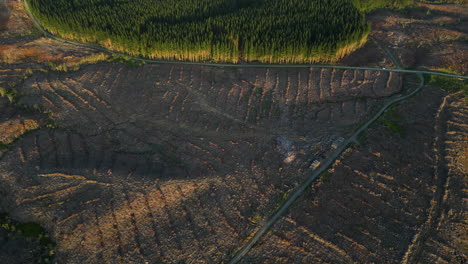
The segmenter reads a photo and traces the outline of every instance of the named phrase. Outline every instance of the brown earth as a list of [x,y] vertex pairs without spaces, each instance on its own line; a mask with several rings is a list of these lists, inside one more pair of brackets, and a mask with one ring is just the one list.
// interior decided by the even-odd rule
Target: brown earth
[[19,109],[11,105],[10,101],[6,98],[0,96],[0,159],[7,150],[5,146],[12,144],[14,141],[19,139],[27,133],[33,131],[37,129],[45,123],[45,119],[43,115],[39,114],[32,113],[25,109]]
[[[79,48],[73,45],[42,37],[34,27],[24,8],[22,0],[0,0],[0,63],[2,64],[42,64],[41,68],[50,66],[50,64],[63,66],[65,65],[70,66],[83,63],[92,63],[96,61],[105,60],[104,56],[94,50],[81,47]],[[38,65],[29,66],[38,69]]]
[[33,33],[34,29],[33,24],[24,8],[23,1],[21,0],[0,0],[0,43],[3,43],[6,39],[11,38],[20,38],[25,37]]
[[5,5],[4,0],[3,0],[1,1],[0,2],[0,32],[6,30],[7,26],[7,23],[9,19],[10,15],[9,8],[8,10],[6,3]]
[[8,144],[12,143],[15,139],[29,131],[34,130],[39,128],[39,125],[37,121],[32,119],[26,119],[22,118],[14,119],[12,118],[0,124],[0,142],[4,144]]
[[5,89],[9,89],[14,88],[26,78],[32,74],[33,70],[26,65],[25,66],[17,67],[11,67],[6,68],[4,67],[0,67],[0,87],[4,88]]
[[1,46],[0,55],[0,62],[10,64],[38,62],[39,63],[52,63],[57,64],[79,62],[84,57],[90,56],[96,52],[90,49],[77,49],[76,46],[70,44],[62,43],[46,38],[37,38],[32,40],[27,39],[9,44],[5,44]]
[[[400,122],[401,132],[396,133],[382,124],[373,127],[367,131],[365,142],[346,151],[338,162],[312,188],[250,253],[243,263],[465,263],[468,252],[466,248],[466,206],[464,202],[466,195],[466,173],[461,161],[466,159],[466,107],[459,94],[443,106],[445,92],[433,87],[426,87],[419,95],[396,107],[396,111],[384,117]],[[452,151],[447,158],[439,148],[439,143]],[[445,162],[450,161],[450,171],[448,179],[443,169]],[[441,140],[442,136],[450,137],[450,141]],[[437,163],[438,157],[444,159]],[[442,126],[448,126],[447,132]]]
[[403,66],[408,67],[421,67],[433,69],[450,69],[465,75],[468,71],[467,64],[468,52],[468,48],[466,44],[468,37],[468,10],[467,6],[447,4],[419,4],[419,7],[415,8],[405,9],[405,11],[395,11],[383,10],[375,11],[367,17],[373,24],[371,36],[396,55]]
[[[9,15],[0,15],[0,44],[0,87],[17,88],[21,95],[18,106],[0,97],[0,137],[12,143],[0,159],[0,208],[18,220],[40,222],[57,242],[57,262],[62,263],[216,263],[229,260],[231,254],[274,209],[284,196],[310,173],[309,165],[316,158],[327,155],[332,141],[338,136],[345,137],[388,97],[416,84],[395,73],[307,68],[299,69],[237,69],[194,66],[149,65],[133,68],[116,63],[101,63],[70,72],[57,72],[50,69],[68,70],[78,65],[106,59],[93,51],[36,36],[22,6],[22,1],[6,1]],[[466,218],[464,213],[466,158],[466,105],[460,95],[451,95],[442,108],[444,92],[426,87],[423,93],[398,107],[396,116],[388,115],[402,127],[402,133],[396,133],[381,124],[367,131],[367,142],[348,150],[333,168],[328,179],[322,179],[245,259],[244,263],[396,263],[449,263],[466,259]],[[392,11],[378,11],[370,15],[374,25],[371,35],[375,40],[343,60],[343,64],[381,66],[388,67],[392,65],[385,48],[396,53],[404,66],[444,68],[466,73],[466,9],[442,5],[426,5],[404,14]],[[435,163],[440,170],[436,178],[433,167]]]
[[433,211],[433,220],[423,234],[425,235],[424,239],[420,243],[418,250],[415,250],[414,259],[421,263],[465,263],[468,259],[468,249],[467,245],[468,237],[468,231],[467,214],[468,210],[466,202],[467,194],[468,140],[467,134],[468,130],[466,123],[468,115],[468,110],[465,97],[462,93],[457,93],[446,97],[444,106],[440,108],[440,116],[442,120],[447,121],[441,123],[440,128],[441,133],[438,139],[438,147],[440,151],[438,159],[438,163],[442,168],[441,175],[447,174],[444,185],[440,189],[439,199]]
[[14,37],[26,35],[30,34],[33,30],[33,25],[26,12],[24,9],[23,2],[20,0],[0,0],[0,39],[7,37]]
[[27,136],[6,153],[0,165],[7,212],[19,219],[27,219],[43,223],[57,241],[57,260],[68,263],[105,262],[117,257],[124,263],[139,263],[143,261],[177,263],[192,261],[196,263],[216,262],[229,259],[228,253],[236,248],[255,226],[255,222],[271,212],[279,195],[303,180],[313,155],[323,155],[334,136],[345,136],[374,109],[379,101],[401,90],[401,80],[399,74],[307,68],[301,70],[269,69],[229,69],[193,66],[149,65],[131,69],[120,64],[100,64],[86,67],[79,71],[70,73],[51,72],[34,74],[18,88],[22,96],[19,103],[28,106],[36,105],[52,115],[59,128],[54,130],[42,129]]
[[109,129],[121,123],[131,121],[135,123],[148,122],[148,130],[152,120],[171,127],[175,123],[181,123],[188,127],[199,130],[209,129],[216,132],[243,129],[242,133],[261,131],[274,128],[280,135],[283,131],[301,136],[318,135],[335,127],[352,125],[363,118],[379,99],[387,97],[400,91],[401,87],[401,77],[396,73],[370,71],[319,69],[309,68],[299,69],[228,69],[192,66],[149,65],[139,68],[128,68],[119,64],[102,64],[89,66],[79,71],[68,74],[63,74],[54,72],[38,74],[27,80],[19,90],[24,95],[23,102],[29,104],[41,104],[49,111],[54,112],[58,120],[67,119],[67,126],[75,126],[80,129],[77,125],[92,121],[104,129]]
[[[362,65],[378,67],[390,67],[395,66],[391,60],[382,48],[371,38],[366,42],[364,46],[347,56],[340,60],[338,63],[342,65],[357,66],[362,66]],[[372,31],[371,36],[372,38]]]

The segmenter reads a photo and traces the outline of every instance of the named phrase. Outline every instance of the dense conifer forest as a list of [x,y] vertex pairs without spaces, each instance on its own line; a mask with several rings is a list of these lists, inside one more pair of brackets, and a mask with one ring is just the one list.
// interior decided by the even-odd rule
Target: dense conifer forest
[[28,0],[30,6],[34,15],[47,30],[62,37],[89,43],[96,43],[110,49],[144,57],[175,60],[234,62],[246,61],[302,63],[320,61],[335,61],[359,47],[365,40],[370,28],[361,7],[355,4],[364,0],[162,0],[158,1],[150,0]]

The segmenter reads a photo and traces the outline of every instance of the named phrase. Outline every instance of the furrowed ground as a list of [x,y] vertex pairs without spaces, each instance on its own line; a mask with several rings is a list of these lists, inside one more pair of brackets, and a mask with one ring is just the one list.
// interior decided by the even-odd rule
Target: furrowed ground
[[468,259],[468,253],[466,249],[467,233],[468,226],[466,221],[467,217],[466,190],[468,185],[466,175],[467,168],[468,146],[467,130],[466,121],[468,117],[468,111],[466,103],[466,96],[461,92],[444,97],[444,103],[439,110],[439,123],[437,128],[440,132],[436,144],[439,154],[437,159],[444,185],[439,187],[439,191],[438,198],[432,212],[432,221],[428,222],[426,229],[421,232],[422,238],[414,252],[411,260],[415,260],[421,263],[462,263]]
[[[168,65],[127,66],[117,63],[84,64],[110,60],[106,54],[39,36],[32,26],[21,1],[1,1],[0,24],[0,105],[0,209],[16,221],[40,223],[57,243],[55,260],[59,263],[145,263],[225,263],[292,190],[310,174],[312,161],[329,155],[331,142],[338,136],[345,137],[389,97],[418,85],[413,77],[384,72],[311,68],[295,69],[239,69]],[[345,153],[332,169],[246,257],[244,263],[397,263],[462,263],[465,259],[466,201],[466,102],[462,93],[448,95],[435,87],[425,87],[422,94],[390,111],[367,134],[366,140]],[[461,73],[466,72],[466,8],[459,5],[420,5],[400,11],[377,10],[367,16],[372,22],[371,41],[339,63],[357,65],[418,67],[443,68]],[[2,215],[1,237],[2,257],[10,263],[23,263],[41,256],[54,257],[53,247],[3,229]],[[389,55],[388,50],[395,52],[396,60]]]
[[[369,130],[358,145],[348,150],[291,210],[249,254],[242,263],[463,263],[467,258],[467,253],[462,244],[465,238],[466,220],[464,214],[463,193],[466,183],[463,161],[466,157],[466,125],[466,107],[462,102],[463,94],[444,97],[446,93],[435,87],[426,87],[420,94],[386,113],[382,122]],[[448,178],[444,168],[449,161]]]
[[415,8],[407,9],[398,12],[386,10],[375,11],[368,15],[368,18],[374,25],[371,36],[379,42],[386,48],[394,53],[403,67],[424,67],[436,70],[445,69],[450,69],[465,75],[468,72],[466,60],[468,56],[468,48],[466,44],[468,29],[468,6],[465,4],[431,4],[419,2]]
[[335,136],[345,136],[372,112],[380,101],[402,89],[402,77],[394,73],[307,68],[296,70],[272,69],[228,69],[194,66],[149,65],[133,68],[117,64],[97,64],[72,73],[52,72],[35,74],[18,87],[22,96],[19,103],[28,106],[36,105],[54,118],[57,129],[43,129],[26,136],[9,150],[0,162],[3,189],[6,195],[7,210],[18,219],[32,219],[45,225],[57,242],[57,259],[67,262],[101,262],[117,256],[122,262],[161,261],[171,263],[194,261],[200,263],[228,260],[230,252],[236,249],[263,217],[271,213],[283,194],[305,178],[311,160],[326,155]]

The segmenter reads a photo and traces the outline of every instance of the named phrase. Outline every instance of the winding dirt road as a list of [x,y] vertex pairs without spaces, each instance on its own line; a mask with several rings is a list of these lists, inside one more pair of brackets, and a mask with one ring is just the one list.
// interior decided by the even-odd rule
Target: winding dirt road
[[196,65],[219,67],[256,68],[328,68],[343,69],[366,70],[382,71],[417,74],[420,79],[420,83],[418,87],[410,93],[406,95],[402,95],[389,101],[369,120],[354,132],[354,134],[349,138],[330,155],[300,186],[296,188],[288,198],[274,214],[258,229],[253,237],[245,243],[231,260],[230,264],[238,263],[272,226],[304,192],[341,154],[348,146],[356,141],[358,136],[379,118],[388,108],[394,104],[409,98],[417,93],[423,88],[424,84],[423,74],[437,75],[464,79],[468,79],[466,76],[434,71],[399,69],[392,69],[369,67],[361,67],[334,65],[306,64],[239,64],[217,63],[193,62],[168,61],[140,58],[117,52],[93,45],[81,43],[60,38],[46,31],[34,17],[31,12],[28,5],[27,0],[23,0],[27,11],[37,29],[41,31],[46,36],[55,40],[83,47],[90,48],[110,54],[122,56],[136,60],[143,61],[148,63],[165,64]]

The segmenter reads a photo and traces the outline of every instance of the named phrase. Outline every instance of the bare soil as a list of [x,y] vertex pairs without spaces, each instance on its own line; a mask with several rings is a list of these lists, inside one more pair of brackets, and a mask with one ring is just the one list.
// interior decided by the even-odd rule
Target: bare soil
[[406,9],[403,11],[392,11],[384,10],[376,11],[367,17],[374,25],[370,35],[391,51],[397,56],[404,67],[420,67],[432,69],[450,69],[465,75],[468,71],[467,67],[468,49],[466,42],[468,35],[467,29],[468,17],[468,11],[467,6],[447,4],[420,4],[418,8]]
[[305,68],[301,70],[279,69],[234,69],[193,66],[150,65],[131,69],[120,64],[97,64],[69,73],[51,72],[34,74],[18,87],[22,96],[19,103],[26,106],[36,105],[52,115],[59,129],[42,129],[25,137],[8,152],[1,161],[3,190],[6,194],[6,210],[17,218],[38,221],[51,231],[58,245],[56,259],[66,262],[103,262],[117,257],[124,263],[139,263],[143,261],[177,263],[193,261],[197,263],[218,262],[229,258],[228,253],[238,247],[260,219],[270,213],[281,194],[303,180],[312,159],[326,152],[334,136],[345,136],[374,109],[379,101],[401,90],[401,77],[394,73]]
[[[171,65],[148,65],[133,68],[117,63],[100,63],[69,72],[51,71],[53,64],[74,65],[96,52],[36,36],[20,0],[3,2],[9,10],[0,17],[0,87],[16,88],[21,96],[17,106],[0,97],[0,141],[9,146],[0,153],[0,208],[16,220],[40,222],[57,242],[56,259],[59,263],[216,263],[229,260],[231,255],[274,209],[284,196],[310,173],[309,165],[316,159],[327,155],[336,136],[345,137],[387,98],[415,84],[398,74],[384,72],[311,68],[295,69],[240,69]],[[323,178],[246,258],[245,263],[424,263],[455,263],[466,258],[466,209],[464,204],[466,184],[466,103],[461,95],[453,95],[443,105],[445,93],[435,88],[426,87],[417,97],[398,106],[395,118],[402,131],[396,132],[382,124],[368,130],[366,141],[346,152],[327,177]],[[466,9],[442,5],[426,5],[408,12],[378,11],[369,17],[374,23],[371,40],[360,50],[344,59],[343,64],[379,66],[388,67],[393,65],[384,48],[394,51],[404,66],[438,68],[450,68],[461,73],[466,72]],[[12,254],[6,254],[10,262],[25,262]],[[435,175],[434,164],[440,171],[440,177]]]
[[[347,56],[339,61],[339,64],[353,66],[360,66],[365,65],[377,67],[390,67],[394,66],[393,62],[389,58],[383,49],[372,39],[368,39],[368,40],[364,46],[352,53]],[[372,31],[370,36],[373,36]]]
[[[461,170],[460,160],[466,159],[466,146],[465,124],[466,118],[466,105],[460,102],[460,93],[457,100],[450,102],[445,116],[440,114],[440,106],[443,105],[444,92],[432,87],[426,87],[423,92],[407,102],[397,106],[393,115],[398,116],[402,132],[397,134],[383,124],[370,128],[364,142],[348,150],[309,192],[303,199],[299,201],[285,218],[279,221],[269,235],[244,259],[244,263],[460,263],[466,262],[467,251],[463,244],[466,238],[466,218],[462,190],[466,184],[466,173]],[[437,147],[441,131],[440,124],[446,124],[450,129],[444,133],[454,141],[441,142],[453,152],[441,159],[455,160],[457,164],[449,163],[452,170],[448,179],[443,171],[445,160],[433,167],[435,161],[442,153]],[[444,197],[441,204],[438,197]],[[451,177],[460,185],[452,182]]]
[[43,38],[34,27],[24,8],[22,0],[0,0],[0,64],[23,64],[19,67],[24,67],[24,63],[33,68],[38,68],[36,64],[41,64],[40,68],[47,67],[51,64],[57,65],[61,64],[68,65],[79,63],[84,58],[99,53],[93,50],[80,47],[46,38]]
[[28,63],[36,62],[37,63],[52,63],[57,64],[77,62],[83,57],[96,53],[95,51],[88,49],[77,49],[76,46],[41,37],[32,39],[28,38],[19,40],[19,41],[7,44],[1,45],[0,54],[0,62],[9,64]]
[[444,105],[440,110],[440,117],[447,122],[442,123],[440,129],[442,134],[438,138],[440,150],[439,163],[443,169],[442,173],[446,174],[445,183],[440,189],[440,196],[433,211],[433,222],[425,232],[419,248],[415,250],[414,259],[420,263],[465,263],[468,259],[468,250],[466,246],[466,241],[468,241],[467,207],[466,200],[466,191],[468,184],[467,180],[468,152],[468,143],[466,122],[468,115],[468,111],[465,96],[461,93],[446,96]]
[[1,0],[0,3],[0,32],[6,29],[7,27],[7,23],[9,19],[10,15],[9,9],[7,7],[4,0]]
[[17,37],[26,35],[30,34],[33,30],[33,25],[28,16],[24,8],[22,0],[0,0],[0,39],[7,37]]

